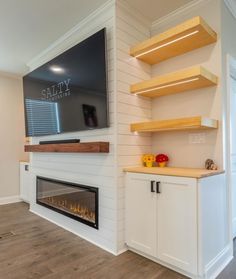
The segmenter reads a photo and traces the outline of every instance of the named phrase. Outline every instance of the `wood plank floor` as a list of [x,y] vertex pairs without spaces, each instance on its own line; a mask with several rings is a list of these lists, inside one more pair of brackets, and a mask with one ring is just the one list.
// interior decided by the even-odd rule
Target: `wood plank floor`
[[[117,257],[116,257],[67,231],[33,214],[28,211],[28,205],[24,203],[18,203],[16,204],[6,205],[0,206],[0,236],[3,235],[0,239],[0,278],[9,279],[78,279],[180,279],[184,279],[185,277],[129,251]],[[222,273],[219,279],[235,279],[235,269],[236,263],[234,260],[231,267]],[[14,235],[6,234],[11,231]]]

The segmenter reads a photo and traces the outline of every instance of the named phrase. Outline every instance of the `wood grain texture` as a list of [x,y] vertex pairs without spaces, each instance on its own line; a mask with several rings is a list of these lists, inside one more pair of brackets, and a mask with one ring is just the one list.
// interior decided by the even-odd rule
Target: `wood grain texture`
[[171,131],[182,130],[203,129],[217,129],[218,127],[218,121],[213,119],[208,118],[199,116],[194,117],[176,119],[162,120],[157,120],[146,122],[135,123],[130,126],[132,132],[156,132]]
[[52,152],[73,153],[109,153],[109,142],[88,142],[86,143],[77,143],[57,144],[52,144],[32,145],[25,145],[25,152]]
[[0,235],[10,231],[14,232],[14,236],[0,239],[0,245],[2,253],[0,255],[0,262],[1,278],[8,279],[17,279],[21,278],[28,279],[32,278],[37,279],[102,279],[165,279],[184,279],[186,277],[168,269],[145,258],[129,251],[124,253],[117,257],[101,249],[71,233],[29,212],[27,204],[21,203],[0,206]]
[[218,80],[217,76],[216,76],[204,68],[200,66],[196,66],[191,68],[190,68],[160,76],[154,78],[150,80],[135,84],[130,86],[130,93],[137,94],[143,96],[152,98],[161,96],[174,94],[191,90],[193,90],[217,85]]
[[[145,41],[135,46],[130,49],[130,55],[138,58],[138,59],[150,64],[155,64],[165,60],[185,53],[193,50],[217,42],[217,35],[205,21],[201,17],[197,16],[183,23],[168,30]],[[192,35],[179,40],[178,39],[194,32],[199,31]],[[151,50],[157,48],[156,50],[149,52]],[[178,40],[172,43],[170,43],[175,40]]]
[[187,168],[181,168],[163,167],[165,168],[155,167],[150,168],[144,167],[128,167],[123,169],[126,172],[139,173],[150,174],[159,175],[176,176],[181,177],[200,178],[207,177],[224,173],[224,170],[218,170],[216,171],[203,169]]

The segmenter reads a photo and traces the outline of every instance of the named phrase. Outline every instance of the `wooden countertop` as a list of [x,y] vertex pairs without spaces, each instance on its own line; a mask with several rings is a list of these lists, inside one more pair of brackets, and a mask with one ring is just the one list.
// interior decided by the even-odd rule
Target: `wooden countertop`
[[155,167],[150,168],[144,167],[128,167],[123,169],[125,170],[123,171],[128,172],[139,173],[148,174],[174,176],[182,177],[199,178],[207,177],[224,173],[226,171],[222,170],[215,170],[217,171],[203,169],[187,168],[181,168],[163,167],[165,168]]

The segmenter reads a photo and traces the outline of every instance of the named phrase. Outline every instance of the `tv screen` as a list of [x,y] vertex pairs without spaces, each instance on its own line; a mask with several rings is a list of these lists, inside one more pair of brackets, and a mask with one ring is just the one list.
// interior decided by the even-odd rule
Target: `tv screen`
[[30,137],[57,134],[69,132],[108,127],[108,100],[106,74],[106,30],[103,29],[98,32],[35,70],[23,77],[24,100],[25,110],[26,135]]

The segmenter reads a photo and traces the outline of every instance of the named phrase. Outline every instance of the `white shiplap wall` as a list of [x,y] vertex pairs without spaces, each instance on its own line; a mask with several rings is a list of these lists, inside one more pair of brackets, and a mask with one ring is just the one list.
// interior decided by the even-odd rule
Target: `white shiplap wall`
[[[111,1],[92,14],[77,26],[41,54],[30,63],[31,70],[51,59],[60,53],[105,27],[107,28],[108,74],[109,105],[110,127],[105,129],[64,134],[55,136],[42,137],[43,140],[74,138],[80,138],[82,142],[91,141],[110,141],[110,154],[90,154],[36,153],[31,154],[31,167],[33,174],[32,180],[31,203],[31,210],[36,213],[92,242],[101,247],[113,253],[117,253],[117,217],[116,164],[116,147],[115,143],[116,137],[115,118],[115,71],[114,67],[115,55],[115,9],[114,2]],[[40,206],[35,203],[35,183],[36,175],[48,177],[99,187],[99,230],[96,230],[76,221],[49,210]],[[38,143],[42,138],[34,138],[32,143]]]
[[143,20],[143,16],[136,13],[132,7],[128,7],[124,2],[120,1],[118,2],[116,12],[116,47],[117,51],[116,55],[117,95],[117,184],[118,189],[117,197],[118,201],[117,205],[118,213],[118,231],[117,238],[119,252],[124,248],[124,235],[125,231],[124,224],[124,175],[123,168],[126,166],[134,166],[141,165],[141,155],[151,151],[151,138],[150,134],[138,135],[130,132],[130,123],[140,121],[145,121],[151,119],[151,101],[148,99],[131,95],[129,89],[131,84],[145,80],[150,79],[151,73],[151,67],[148,65],[137,60],[129,56],[130,46],[137,44],[139,42],[149,38],[150,23]]
[[[103,27],[107,27],[108,73],[108,79],[110,128],[98,130],[72,133],[33,139],[33,143],[37,144],[40,140],[63,139],[76,137],[84,141],[110,141],[110,154],[67,154],[53,153],[49,154],[35,153],[31,155],[31,168],[33,172],[31,198],[31,210],[36,213],[77,234],[103,248],[115,254],[122,252],[125,248],[124,243],[124,176],[123,167],[141,165],[141,154],[151,152],[151,134],[138,135],[130,132],[130,122],[145,121],[151,119],[151,103],[149,99],[131,95],[129,89],[131,84],[149,79],[151,75],[151,67],[129,56],[130,46],[150,37],[150,23],[122,1],[118,1],[115,8],[115,1],[110,1],[103,7],[91,15],[33,60],[29,65],[32,70],[88,37]],[[97,231],[89,227],[35,204],[35,183],[36,175],[54,178],[99,187],[100,199],[99,231]]]

